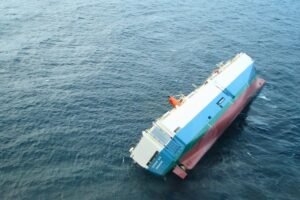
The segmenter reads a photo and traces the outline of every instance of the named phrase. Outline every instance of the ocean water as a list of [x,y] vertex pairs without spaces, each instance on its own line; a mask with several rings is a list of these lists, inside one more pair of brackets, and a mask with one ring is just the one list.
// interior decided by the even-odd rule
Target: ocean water
[[[192,1],[148,1],[56,0],[28,0],[0,1],[0,199],[141,199],[145,200],[160,199],[211,199],[215,200],[244,199],[262,200],[267,199],[300,199],[300,91],[300,1],[296,0]],[[193,90],[192,84],[200,85],[219,62],[227,60],[240,52],[245,52],[255,59],[258,74],[266,80],[267,84],[252,104],[244,111],[183,182],[172,173],[164,177],[153,176],[133,163],[129,156],[129,148],[138,142],[142,130],[150,127],[152,121],[170,109],[167,100],[167,95],[187,94]]]

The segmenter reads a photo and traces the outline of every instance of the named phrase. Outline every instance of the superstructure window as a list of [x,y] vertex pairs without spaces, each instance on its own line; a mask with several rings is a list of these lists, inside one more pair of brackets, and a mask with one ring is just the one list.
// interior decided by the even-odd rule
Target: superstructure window
[[175,133],[178,132],[178,131],[180,128],[181,127],[177,127],[174,131]]
[[157,140],[157,141],[163,145],[165,145],[169,142],[171,138],[170,137],[167,133],[157,126],[153,126],[155,127],[148,133],[153,137]]
[[158,151],[156,151],[151,158],[147,163],[146,165],[149,166],[149,165],[155,158],[158,154]]

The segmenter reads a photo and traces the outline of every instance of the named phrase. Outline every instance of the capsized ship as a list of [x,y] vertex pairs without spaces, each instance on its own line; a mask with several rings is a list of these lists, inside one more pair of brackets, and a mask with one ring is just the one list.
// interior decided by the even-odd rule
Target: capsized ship
[[254,96],[258,93],[265,83],[265,80],[257,77],[254,62],[249,56],[244,53],[240,53],[224,64],[219,65],[205,82],[188,95],[177,100],[173,97],[169,97],[169,102],[175,107],[153,122],[153,127],[142,132],[142,137],[136,146],[130,149],[131,158],[142,167],[157,175],[165,175],[172,170],[177,175],[183,179],[186,177],[188,170],[191,170],[211,147]]

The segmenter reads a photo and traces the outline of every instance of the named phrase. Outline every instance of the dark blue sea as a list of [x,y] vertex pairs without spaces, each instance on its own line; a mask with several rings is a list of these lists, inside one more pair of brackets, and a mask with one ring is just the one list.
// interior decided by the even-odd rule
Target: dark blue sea
[[[247,199],[256,200],[296,200],[300,198],[300,0],[250,0],[212,1],[198,0],[170,1],[166,0],[150,1],[54,0],[2,1],[0,5],[0,200],[65,199],[72,200],[83,199],[92,200],[96,199],[177,200],[233,200]],[[189,174],[187,179],[183,181],[172,174],[162,177],[156,177],[134,164],[129,156],[129,148],[137,143],[143,130],[150,127],[153,121],[171,108],[167,101],[168,95],[187,94],[195,89],[192,84],[199,85],[204,81],[219,62],[228,60],[239,52],[245,52],[255,60],[258,74],[268,82],[255,100],[242,113],[207,154]]]

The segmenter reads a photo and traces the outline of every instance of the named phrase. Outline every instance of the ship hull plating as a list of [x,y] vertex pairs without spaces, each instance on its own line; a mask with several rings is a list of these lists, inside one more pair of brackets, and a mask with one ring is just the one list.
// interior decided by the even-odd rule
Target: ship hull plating
[[199,161],[212,146],[234,120],[241,112],[246,106],[261,89],[265,83],[264,79],[258,78],[253,81],[253,83],[246,90],[231,106],[214,125],[208,131],[195,145],[192,149],[185,154],[180,160],[181,170],[177,167],[172,171],[181,178],[185,178],[186,174],[182,168],[183,165],[185,170],[192,170]]

